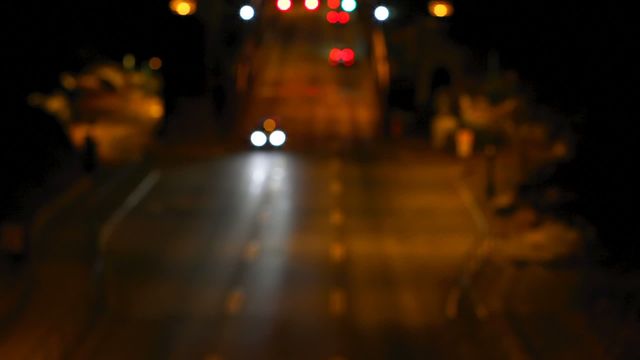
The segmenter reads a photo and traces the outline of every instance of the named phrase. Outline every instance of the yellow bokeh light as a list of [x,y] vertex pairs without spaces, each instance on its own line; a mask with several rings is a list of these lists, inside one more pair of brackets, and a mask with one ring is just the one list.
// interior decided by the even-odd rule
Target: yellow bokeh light
[[446,17],[451,16],[453,12],[453,8],[451,4],[449,2],[445,1],[431,1],[429,4],[429,11],[432,16],[439,17]]
[[186,16],[194,14],[196,10],[197,5],[194,0],[171,0],[170,5],[171,10],[175,13],[182,16]]
[[447,7],[445,5],[441,4],[438,4],[434,6],[434,14],[439,17],[443,17],[447,15],[448,11]]
[[164,107],[162,103],[160,102],[153,102],[149,104],[149,114],[152,118],[157,119],[162,118],[164,115]]
[[123,67],[128,70],[132,70],[135,66],[136,60],[134,55],[130,54],[126,54],[123,58]]
[[276,124],[275,120],[269,118],[263,122],[263,126],[264,130],[268,132],[272,132],[276,128]]
[[191,11],[191,6],[187,3],[180,3],[177,7],[177,13],[181,15],[188,15]]
[[71,74],[67,73],[63,73],[60,77],[60,81],[63,87],[68,90],[72,90],[76,89],[77,85],[77,81],[76,80]]
[[162,61],[160,58],[156,57],[152,57],[149,61],[149,68],[153,70],[159,70],[162,66]]

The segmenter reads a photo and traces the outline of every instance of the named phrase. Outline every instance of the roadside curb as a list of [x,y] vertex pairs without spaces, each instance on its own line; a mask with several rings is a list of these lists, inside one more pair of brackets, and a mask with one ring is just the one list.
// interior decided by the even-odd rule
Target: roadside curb
[[[27,224],[29,233],[29,241],[40,243],[46,240],[46,231],[48,227],[58,217],[88,194],[92,194],[100,198],[108,198],[110,193],[130,179],[137,178],[141,173],[146,174],[150,159],[146,158],[133,163],[108,169],[105,173],[97,174],[84,174],[73,181],[62,191],[58,195],[53,195],[45,202],[35,210],[31,219]],[[25,263],[13,263],[2,259],[2,267],[8,269],[7,281],[0,283],[0,336],[5,333],[18,321],[32,300],[31,296],[34,290],[34,281],[36,265],[32,264],[31,254],[27,254],[27,258],[22,261]],[[86,201],[95,201],[93,198]]]
[[[473,288],[481,273],[486,267],[495,246],[495,240],[491,234],[491,223],[487,216],[486,206],[482,206],[481,202],[473,192],[474,187],[469,183],[468,170],[471,159],[465,163],[463,173],[459,178],[456,185],[458,192],[469,212],[476,227],[476,244],[470,253],[468,261],[463,264],[461,271],[459,285],[450,292],[446,310],[447,316],[452,319],[458,316],[459,307],[464,295],[471,303],[473,312],[478,320],[483,321],[490,315],[489,307],[496,307],[495,303],[505,303],[501,298],[489,305],[487,301],[479,302],[475,298]],[[493,312],[496,326],[501,332],[503,336],[503,344],[504,348],[512,359],[527,360],[532,358],[523,341],[515,330],[510,318],[503,312]]]

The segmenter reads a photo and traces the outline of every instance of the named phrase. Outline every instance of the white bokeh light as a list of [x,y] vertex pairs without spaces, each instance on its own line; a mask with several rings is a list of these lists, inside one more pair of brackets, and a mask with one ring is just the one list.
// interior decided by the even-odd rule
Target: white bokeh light
[[341,6],[343,10],[347,12],[351,12],[355,10],[357,6],[357,4],[356,0],[343,0]]
[[265,145],[266,144],[268,139],[267,138],[266,134],[260,131],[254,131],[251,135],[250,139],[252,144],[257,147],[261,147]]
[[374,11],[374,15],[377,20],[380,21],[384,21],[388,19],[390,14],[389,9],[385,6],[378,6]]
[[275,130],[277,131],[272,132],[269,137],[269,141],[272,145],[277,147],[281,146],[285,143],[286,139],[286,135],[283,131],[279,130]]
[[246,21],[253,19],[253,18],[255,15],[255,11],[252,6],[246,5],[240,8],[239,14],[242,19]]

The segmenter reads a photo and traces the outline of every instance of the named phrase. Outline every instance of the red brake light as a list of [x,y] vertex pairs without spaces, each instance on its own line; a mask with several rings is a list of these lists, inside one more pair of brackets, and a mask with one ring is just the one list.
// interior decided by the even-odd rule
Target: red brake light
[[355,53],[352,49],[346,48],[348,49],[343,49],[341,53],[343,63],[348,66],[352,65],[355,61]]
[[339,19],[339,15],[338,12],[334,11],[329,11],[326,17],[328,22],[332,24],[333,24],[337,23]]
[[329,60],[332,65],[336,65],[341,62],[341,61],[343,57],[342,50],[335,48],[334,48],[330,51],[329,56]]
[[328,7],[331,9],[338,9],[341,5],[341,0],[328,0],[327,3]]
[[350,21],[350,17],[349,13],[342,11],[338,13],[338,22],[342,24],[346,24]]

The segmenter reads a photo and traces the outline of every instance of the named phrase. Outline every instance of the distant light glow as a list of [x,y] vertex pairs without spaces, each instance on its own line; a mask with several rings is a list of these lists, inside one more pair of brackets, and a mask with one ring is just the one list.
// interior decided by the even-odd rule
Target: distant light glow
[[335,66],[339,64],[342,64],[346,66],[352,66],[355,62],[355,51],[349,48],[341,49],[333,48],[329,54],[329,61],[331,65]]
[[149,108],[148,108],[150,116],[155,119],[159,119],[163,117],[164,115],[164,106],[160,101],[156,101],[149,104]]
[[342,0],[342,2],[341,6],[343,10],[347,12],[351,12],[355,10],[357,7],[357,2],[354,0]]
[[350,16],[348,12],[339,12],[338,15],[338,22],[341,24],[347,24],[350,20]]
[[337,65],[342,59],[342,50],[335,48],[334,48],[330,51],[329,56],[329,60],[332,65]]
[[66,73],[62,73],[60,77],[60,81],[63,87],[68,90],[72,90],[76,89],[77,85],[77,82],[75,78],[71,74],[64,72]]
[[378,6],[374,11],[374,17],[379,21],[384,21],[388,19],[390,14],[390,13],[387,7],[383,6]]
[[335,10],[339,8],[341,4],[341,0],[328,0],[327,2],[327,6],[331,9]]
[[318,9],[319,5],[319,0],[305,0],[305,7],[309,10],[314,10]]
[[160,69],[162,66],[162,60],[158,57],[153,57],[149,60],[148,65],[149,63],[149,68],[156,71]]
[[337,11],[333,11],[333,10],[328,12],[326,18],[329,23],[334,24],[338,22],[339,16]]
[[195,13],[197,6],[195,0],[171,0],[169,5],[171,10],[176,14],[183,16],[191,15]]
[[255,15],[255,11],[254,8],[249,5],[245,5],[240,8],[239,14],[241,18],[242,19],[246,21],[252,20]]
[[267,142],[267,136],[261,131],[254,131],[251,135],[250,140],[253,145],[257,147],[261,147],[265,145]]
[[430,1],[428,6],[430,14],[435,17],[447,17],[453,15],[453,7],[450,2],[443,0]]
[[348,48],[342,50],[342,61],[345,65],[350,66],[354,64],[355,60],[355,53],[352,49]]
[[189,14],[191,11],[191,5],[190,5],[187,3],[180,3],[177,7],[177,13],[184,16],[189,15]]
[[134,69],[136,61],[135,56],[132,54],[128,54],[124,55],[122,62],[124,68],[128,70],[130,70]]
[[442,4],[438,4],[434,6],[434,14],[439,17],[443,17],[447,15],[448,11],[446,6]]
[[269,141],[272,145],[277,147],[281,146],[285,143],[286,139],[286,135],[283,131],[279,130],[275,130],[277,131],[272,132],[269,137]]
[[292,4],[291,0],[278,0],[277,2],[277,6],[279,10],[283,11],[287,11],[291,9],[292,5]]
[[270,118],[268,119],[266,119],[263,123],[263,127],[265,131],[270,132],[274,131],[276,127],[276,121]]

